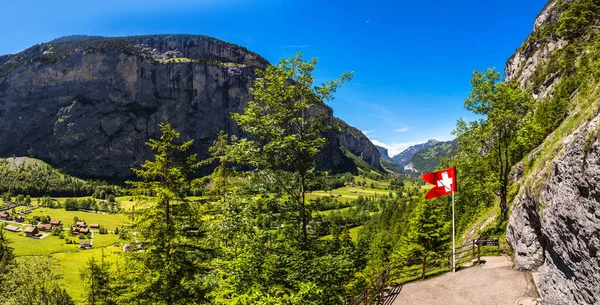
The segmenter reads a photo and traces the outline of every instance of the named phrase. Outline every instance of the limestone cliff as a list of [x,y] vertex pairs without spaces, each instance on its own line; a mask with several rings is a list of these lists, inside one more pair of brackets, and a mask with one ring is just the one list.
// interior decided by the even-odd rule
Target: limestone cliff
[[[229,116],[233,112],[241,112],[252,98],[248,91],[255,77],[254,70],[265,68],[269,63],[260,56],[242,47],[204,36],[192,35],[156,35],[112,38],[80,36],[67,37],[34,46],[18,54],[0,56],[0,156],[25,155],[41,159],[70,174],[85,177],[121,179],[131,175],[130,168],[151,157],[151,151],[143,144],[149,139],[159,136],[158,122],[169,121],[181,134],[183,140],[195,139],[192,152],[198,153],[200,158],[207,157],[209,148],[220,129],[231,135],[240,135],[239,129]],[[319,166],[326,169],[337,168],[344,164],[344,157],[339,147],[345,144],[356,155],[362,155],[372,164],[379,164],[379,155],[368,140],[354,141],[355,136],[336,131],[327,133],[329,144],[319,159]],[[327,112],[333,125],[332,109],[325,107],[321,111]]]
[[505,71],[506,81],[517,80],[521,87],[531,91],[538,99],[539,104],[558,102],[565,104],[565,117],[559,118],[559,125],[532,153],[513,168],[513,187],[514,201],[507,229],[507,238],[514,251],[516,268],[540,271],[540,288],[545,304],[600,304],[600,224],[600,119],[599,68],[600,61],[599,32],[599,2],[594,0],[551,0],[534,22],[534,32],[507,63]]

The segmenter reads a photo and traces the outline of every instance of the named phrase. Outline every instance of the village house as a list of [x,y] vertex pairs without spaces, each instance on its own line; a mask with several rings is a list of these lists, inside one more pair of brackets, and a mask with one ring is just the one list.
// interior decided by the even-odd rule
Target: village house
[[25,219],[23,216],[19,215],[20,216],[16,216],[15,219],[16,222],[22,223],[26,220]]
[[86,249],[90,249],[94,246],[93,245],[91,241],[81,241],[80,244],[80,248],[85,250]]
[[0,219],[5,220],[8,218],[9,218],[9,213],[7,212],[0,212]]
[[96,228],[94,229],[100,228],[100,225],[98,224],[90,224],[90,228]]
[[22,230],[20,228],[15,226],[8,225],[3,228],[5,229],[12,232],[18,232]]
[[40,236],[39,231],[37,227],[28,227],[24,229],[25,236],[30,237],[36,237]]
[[59,220],[51,220],[50,223],[50,225],[54,227],[57,226],[61,225],[61,221]]
[[79,228],[79,233],[82,234],[87,234],[89,233],[89,229],[87,228]]
[[51,231],[52,229],[52,225],[48,224],[40,224],[36,227],[38,227],[38,230],[43,231]]
[[41,219],[41,217],[39,216],[33,216],[33,220],[38,221],[42,220]]
[[87,228],[87,224],[86,223],[82,221],[77,221],[79,222],[76,222],[75,226],[78,228]]

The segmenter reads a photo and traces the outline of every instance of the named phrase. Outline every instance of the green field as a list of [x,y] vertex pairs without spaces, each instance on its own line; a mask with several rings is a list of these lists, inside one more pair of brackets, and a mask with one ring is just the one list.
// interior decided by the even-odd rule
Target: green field
[[[58,236],[54,236],[50,235],[42,239],[36,239],[23,236],[24,232],[11,232],[4,230],[6,237],[10,239],[11,243],[10,245],[14,250],[16,256],[44,255],[62,252],[77,252],[79,249],[77,244],[66,244],[65,240],[61,240]],[[77,241],[79,240],[76,237],[68,237]]]
[[52,256],[58,260],[62,276],[61,282],[65,287],[68,292],[77,304],[81,304],[84,300],[83,296],[84,288],[80,275],[81,269],[85,266],[87,261],[93,257],[99,262],[101,261],[103,250],[105,256],[104,260],[108,263],[113,263],[113,268],[116,268],[116,263],[119,258],[118,253],[122,250],[118,247],[112,245],[111,247],[101,248],[96,248],[75,253],[59,253]]
[[53,219],[62,220],[63,226],[67,227],[73,224],[74,217],[77,217],[89,224],[99,224],[112,232],[116,227],[121,226],[128,221],[127,216],[120,214],[105,214],[89,212],[75,211],[67,211],[63,209],[40,208],[32,211],[27,218],[29,219],[33,216],[49,216]]

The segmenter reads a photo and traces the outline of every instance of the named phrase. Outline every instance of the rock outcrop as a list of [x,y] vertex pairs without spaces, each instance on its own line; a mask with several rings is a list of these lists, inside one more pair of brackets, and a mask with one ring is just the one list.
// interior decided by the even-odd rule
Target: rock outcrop
[[577,130],[561,144],[563,152],[551,161],[549,177],[537,182],[535,187],[524,187],[519,194],[509,220],[507,235],[515,253],[515,265],[522,269],[540,271],[540,288],[546,304],[600,304],[600,216],[600,144],[597,140],[600,116],[597,117]]
[[[599,82],[597,78],[590,78],[577,84],[576,70],[597,65],[598,61],[593,62],[581,59],[584,54],[596,54],[600,51],[595,46],[594,34],[600,30],[597,16],[592,13],[587,28],[576,28],[561,34],[561,27],[572,25],[571,20],[562,20],[563,14],[574,5],[580,5],[570,13],[578,13],[589,8],[590,1],[576,0],[551,0],[535,20],[534,32],[512,58],[507,62],[505,80],[517,80],[522,88],[529,90],[543,103],[556,96],[559,88],[569,105],[566,117],[560,126],[546,138],[542,144],[513,168],[513,186],[517,190],[507,227],[507,238],[514,251],[515,266],[520,269],[540,271],[540,290],[545,304],[600,304],[600,258],[597,253],[600,248],[600,145],[599,140],[600,121]],[[575,52],[564,52],[571,47]],[[561,86],[566,83],[578,85]],[[557,65],[559,58],[562,64]]]
[[[25,155],[41,159],[70,174],[82,177],[121,179],[131,175],[130,168],[151,157],[151,151],[143,144],[149,139],[159,136],[158,123],[168,121],[180,132],[183,140],[193,139],[195,143],[191,150],[202,158],[208,157],[208,149],[221,129],[232,135],[240,135],[240,131],[230,117],[231,113],[242,111],[251,99],[249,91],[255,77],[254,70],[265,68],[269,63],[258,55],[238,46],[205,36],[189,35],[157,35],[114,38],[77,36],[62,38],[32,47],[18,54],[0,57],[0,156]],[[319,159],[321,168],[337,168],[345,161],[339,145],[349,145],[348,150],[372,164],[379,165],[379,154],[371,142],[342,132],[328,132],[329,144]],[[321,111],[327,112],[333,122],[332,109],[325,107]]]

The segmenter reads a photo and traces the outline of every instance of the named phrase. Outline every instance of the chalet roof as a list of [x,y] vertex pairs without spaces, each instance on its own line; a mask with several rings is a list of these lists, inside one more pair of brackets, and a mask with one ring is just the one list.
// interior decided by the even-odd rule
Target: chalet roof
[[79,228],[79,232],[82,233],[88,233],[89,231],[89,229],[85,228]]
[[24,232],[27,233],[33,233],[38,229],[35,227],[28,227],[26,228],[25,228]]
[[38,227],[39,229],[50,230],[52,229],[52,225],[48,224],[39,224]]
[[52,225],[60,225],[61,221],[59,220],[51,220],[50,223]]
[[84,227],[88,225],[86,223],[82,221],[78,221],[77,223],[76,221],[76,226],[80,227]]
[[101,226],[98,224],[90,224],[90,227],[93,228],[98,228]]
[[5,217],[9,216],[8,212],[0,212],[0,217]]

